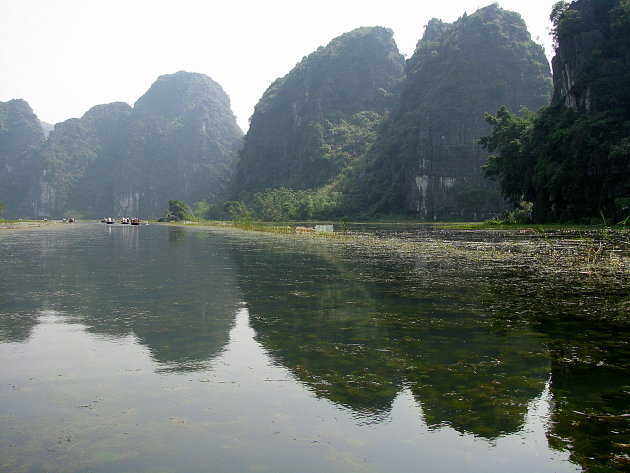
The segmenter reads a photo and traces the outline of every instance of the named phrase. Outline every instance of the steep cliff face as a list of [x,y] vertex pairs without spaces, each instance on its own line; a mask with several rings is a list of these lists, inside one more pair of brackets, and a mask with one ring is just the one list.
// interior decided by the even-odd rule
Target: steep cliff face
[[231,111],[228,97],[219,85],[208,77],[201,74],[180,72],[160,77],[136,103],[133,109],[128,104],[116,103],[93,107],[80,119],[72,119],[56,125],[40,153],[43,165],[40,175],[35,216],[59,216],[69,212],[84,216],[123,215],[158,216],[164,211],[170,198],[192,203],[201,200],[216,200],[226,196],[229,181],[232,176],[236,153],[242,142],[242,134]]
[[94,216],[91,212],[111,206],[111,195],[107,196],[107,189],[110,188],[112,170],[119,162],[124,161],[125,149],[124,138],[132,108],[124,102],[94,106],[80,119],[71,119],[56,125],[39,153],[42,163],[38,185],[35,212],[34,216],[61,216],[66,212],[77,212]]
[[532,178],[530,199],[534,204],[534,217],[540,220],[601,221],[602,214],[616,223],[627,219],[630,214],[630,3],[626,0],[580,0],[567,4],[558,4],[553,10],[554,34],[557,45],[553,62],[554,76],[554,92],[552,106],[542,112],[535,122],[536,137],[533,141],[530,161],[535,163],[536,173]]
[[392,102],[393,92],[403,73],[404,62],[393,39],[391,30],[379,27],[358,29],[340,36],[302,60],[291,72],[271,85],[256,106],[241,154],[235,187],[237,191],[250,192],[285,186],[297,189],[314,188],[327,183],[345,167],[364,152],[377,125]]
[[5,206],[5,216],[10,217],[28,216],[31,205],[28,191],[34,185],[34,181],[37,174],[37,160],[36,153],[45,140],[43,130],[38,119],[27,102],[17,99],[6,102],[0,102],[0,200]]
[[523,105],[534,110],[549,103],[552,86],[548,63],[541,47],[532,41],[523,21],[517,13],[506,11],[494,4],[469,15],[465,15],[451,25],[437,20],[431,20],[407,65],[407,76],[398,105],[382,135],[368,157],[367,164],[357,176],[358,185],[350,186],[349,192],[361,196],[363,207],[375,212],[412,212],[426,219],[483,219],[493,215],[505,207],[498,188],[485,180],[480,169],[488,157],[476,140],[489,132],[483,113],[496,111],[502,104],[517,110]]
[[551,16],[556,28],[556,53],[552,61],[554,89],[552,105],[562,104],[574,110],[591,114],[622,106],[617,100],[622,99],[627,107],[626,91],[630,85],[630,44],[630,5],[618,0],[578,0],[563,8],[554,10],[555,18]]
[[561,103],[575,110],[582,109],[589,113],[593,111],[592,92],[591,85],[583,82],[580,74],[592,49],[604,39],[602,32],[596,31],[584,32],[563,40],[563,46],[557,50],[557,53],[552,60],[554,87],[554,93],[552,103],[556,104]]
[[128,162],[119,182],[123,184],[116,194],[127,197],[128,203],[119,202],[121,212],[127,208],[127,213],[139,213],[143,215],[160,215],[166,207],[170,198],[192,203],[203,200],[214,201],[227,197],[228,186],[233,174],[237,152],[242,144],[242,133],[231,110],[229,98],[220,85],[205,75],[182,72],[160,77],[145,95],[136,102],[131,118]]

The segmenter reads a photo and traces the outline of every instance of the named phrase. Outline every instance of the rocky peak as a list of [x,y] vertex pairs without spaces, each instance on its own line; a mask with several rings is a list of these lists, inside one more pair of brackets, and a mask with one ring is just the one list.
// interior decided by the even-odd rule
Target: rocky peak
[[15,99],[5,102],[0,102],[0,156],[21,154],[27,148],[39,146],[44,139],[43,130],[37,117],[27,102],[22,99]]
[[191,109],[200,108],[211,109],[222,115],[227,114],[231,115],[230,100],[228,96],[219,84],[204,74],[180,71],[173,74],[162,75],[152,84],[150,88],[134,105],[134,114],[138,116],[145,115],[159,116],[170,119],[189,113]]
[[306,57],[284,77],[277,80],[269,87],[255,108],[240,159],[236,190],[249,192],[286,186],[295,189],[314,188],[327,183],[341,171],[361,150],[340,150],[340,135],[351,133],[354,137],[374,131],[363,126],[366,111],[370,116],[370,128],[393,103],[394,91],[404,72],[404,60],[393,39],[393,31],[382,27],[362,27],[335,38],[325,47],[321,47]]
[[351,191],[363,196],[363,206],[369,212],[413,212],[426,219],[481,219],[490,217],[503,208],[504,203],[497,188],[486,182],[480,170],[488,156],[475,141],[488,131],[483,114],[493,112],[503,105],[518,110],[522,105],[534,110],[549,103],[551,86],[549,66],[541,46],[533,42],[524,22],[517,13],[504,10],[494,4],[462,17],[452,24],[431,20],[413,55],[407,62],[407,72],[398,104],[384,130],[366,160],[366,169],[356,180],[358,190]]

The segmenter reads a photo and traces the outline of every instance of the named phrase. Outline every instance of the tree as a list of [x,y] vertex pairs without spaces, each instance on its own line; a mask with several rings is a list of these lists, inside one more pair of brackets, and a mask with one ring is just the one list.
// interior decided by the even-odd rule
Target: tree
[[205,201],[200,201],[195,203],[193,210],[193,215],[198,218],[204,220],[224,220],[228,215],[225,209],[224,204],[215,204],[209,203]]
[[553,39],[553,44],[556,49],[558,47],[558,43],[559,25],[562,20],[566,16],[569,9],[569,4],[565,1],[560,1],[553,5],[549,20],[553,23],[552,33]]
[[498,181],[503,195],[515,208],[531,194],[531,179],[534,172],[535,161],[532,155],[531,142],[536,115],[522,107],[520,116],[512,113],[503,105],[494,116],[490,114],[485,114],[486,121],[494,128],[491,135],[480,138],[479,142],[490,154],[487,162],[482,168],[486,177]]
[[169,206],[164,216],[160,221],[180,221],[189,220],[193,219],[192,212],[189,206],[185,203],[181,201],[172,199],[174,200],[169,200]]
[[[523,197],[534,204],[532,216],[536,221],[564,221],[583,222],[600,221],[602,215],[616,222],[627,221],[630,196],[630,79],[627,62],[630,42],[630,0],[581,0],[570,3],[558,2],[551,12],[557,51],[557,70],[569,70],[572,81],[559,77],[551,106],[543,108],[535,115],[528,113],[518,117],[502,106],[496,116],[486,115],[486,119],[494,128],[492,134],[479,142],[492,154],[483,168],[486,176],[499,181],[504,195],[515,206]],[[576,44],[581,44],[578,53]]]
[[229,201],[225,203],[224,209],[230,216],[233,221],[243,223],[252,223],[254,220],[253,216],[253,212],[248,208],[244,202],[240,201]]

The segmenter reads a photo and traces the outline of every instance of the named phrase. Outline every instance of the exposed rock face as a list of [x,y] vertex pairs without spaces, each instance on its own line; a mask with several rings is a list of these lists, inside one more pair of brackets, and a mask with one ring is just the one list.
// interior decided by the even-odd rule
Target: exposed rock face
[[137,101],[132,112],[129,130],[129,160],[126,166],[129,172],[122,175],[120,183],[127,183],[118,190],[117,195],[128,200],[127,204],[121,200],[119,204],[122,213],[138,213],[142,215],[160,215],[170,199],[182,200],[191,204],[200,200],[216,201],[227,196],[228,186],[233,174],[237,152],[242,144],[242,133],[231,110],[229,98],[220,85],[205,75],[179,72],[175,74],[160,77],[145,95]]
[[35,209],[35,216],[59,216],[69,212],[91,217],[116,215],[160,216],[171,198],[193,203],[202,200],[215,200],[225,197],[237,152],[242,142],[242,134],[231,111],[228,97],[219,85],[208,77],[201,74],[180,72],[160,77],[145,95],[138,100],[133,109],[122,102],[93,107],[80,119],[72,119],[56,125],[40,153],[43,161]]
[[33,186],[36,175],[37,163],[36,153],[45,140],[41,125],[38,119],[27,102],[23,100],[18,99],[0,103],[0,200],[5,206],[5,216],[10,217],[31,216],[30,209],[29,189]]
[[584,65],[593,48],[605,38],[599,30],[581,33],[564,40],[562,47],[558,48],[552,62],[554,81],[554,93],[552,103],[563,103],[568,107],[576,110],[581,109],[591,113],[593,109],[590,84],[583,83],[579,78]]
[[80,119],[70,119],[56,125],[40,152],[43,167],[41,171],[34,215],[61,217],[65,211],[97,216],[91,212],[108,209],[112,213],[113,195],[107,192],[111,187],[113,168],[123,161],[126,154],[125,137],[132,108],[126,102],[94,106]]
[[397,109],[370,156],[364,186],[367,190],[381,187],[381,195],[368,196],[367,203],[378,211],[412,212],[427,220],[448,219],[483,219],[495,215],[505,205],[497,187],[484,178],[481,167],[487,160],[487,154],[476,141],[490,131],[483,113],[494,113],[503,104],[516,111],[522,106],[534,110],[549,103],[552,86],[548,64],[542,48],[532,41],[525,24],[518,14],[506,11],[494,4],[469,15],[465,15],[453,24],[446,24],[438,20],[431,20],[407,65],[407,77]]
[[393,92],[404,71],[404,62],[393,39],[391,30],[380,27],[358,29],[340,36],[302,60],[290,73],[274,82],[265,93],[256,107],[240,158],[236,187],[237,191],[250,192],[285,186],[295,189],[305,189],[317,187],[327,183],[355,158],[365,152],[366,140],[392,102]]
[[505,206],[497,188],[483,177],[481,167],[487,160],[487,155],[475,141],[489,131],[483,117],[485,112],[495,112],[502,104],[516,110],[523,106],[535,110],[548,103],[551,91],[548,63],[541,47],[532,42],[525,25],[518,14],[502,10],[495,4],[462,18],[452,25],[441,25],[419,42],[416,52],[409,62],[409,79],[401,104],[401,113],[415,113],[417,130],[404,139],[413,142],[415,158],[407,176],[413,182],[407,183],[406,208],[428,219],[445,219],[458,218],[478,220],[491,217]]
[[628,44],[628,7],[617,0],[578,0],[570,4],[570,8],[557,28],[557,47],[552,61],[554,89],[552,104],[562,104],[577,111],[593,114],[619,106],[618,99],[629,86],[628,73],[630,66],[630,48]]

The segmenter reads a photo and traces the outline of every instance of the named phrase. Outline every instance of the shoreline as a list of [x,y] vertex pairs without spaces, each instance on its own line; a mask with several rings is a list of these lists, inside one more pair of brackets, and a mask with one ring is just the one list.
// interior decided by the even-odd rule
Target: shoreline
[[31,220],[21,221],[12,221],[14,220],[2,221],[0,219],[0,230],[9,230],[28,229],[39,228],[39,227],[51,225],[64,222],[58,221],[35,221]]

